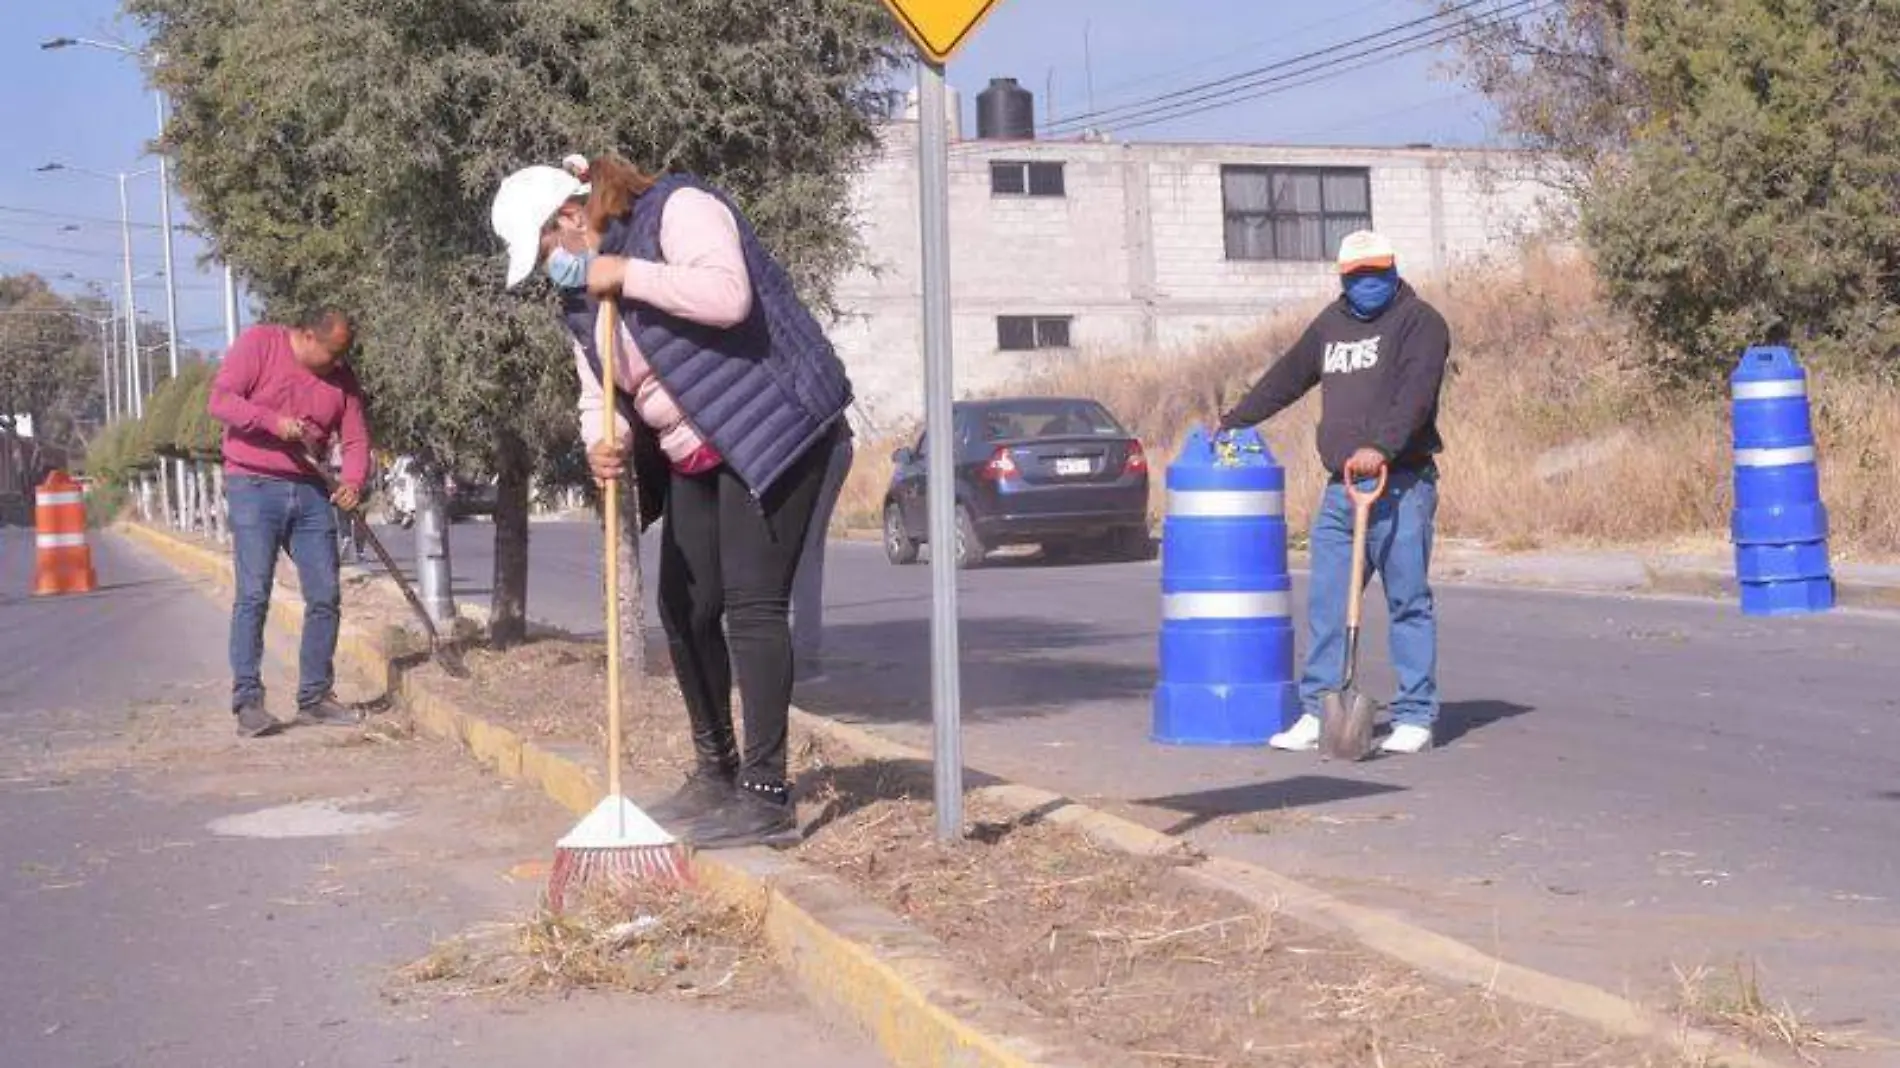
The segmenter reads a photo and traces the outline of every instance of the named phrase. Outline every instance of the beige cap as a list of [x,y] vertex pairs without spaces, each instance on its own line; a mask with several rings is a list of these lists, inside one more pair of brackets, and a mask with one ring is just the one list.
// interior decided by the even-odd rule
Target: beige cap
[[1395,267],[1396,257],[1393,245],[1383,236],[1368,229],[1350,233],[1342,239],[1338,255],[1338,272],[1343,275],[1362,270],[1383,270]]

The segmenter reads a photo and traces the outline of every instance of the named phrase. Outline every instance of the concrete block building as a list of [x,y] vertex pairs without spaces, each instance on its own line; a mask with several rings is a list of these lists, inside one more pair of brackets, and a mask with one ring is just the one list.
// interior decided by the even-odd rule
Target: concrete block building
[[[979,137],[965,140],[950,115],[951,281],[958,395],[994,389],[1059,361],[1139,347],[1161,358],[1203,340],[1242,330],[1286,306],[1313,307],[1338,292],[1332,260],[1341,236],[1357,228],[1374,227],[1394,239],[1406,274],[1421,279],[1466,260],[1509,249],[1539,223],[1553,196],[1543,158],[1522,152],[1428,148],[1370,148],[1211,144],[1114,143],[1096,138],[1055,141],[1028,137],[1028,92],[1000,82],[1016,109],[995,122],[979,98]],[[883,147],[856,182],[853,202],[868,262],[841,281],[837,297],[845,313],[831,330],[858,388],[861,414],[880,427],[918,417],[923,399],[917,121],[902,115],[885,125]]]

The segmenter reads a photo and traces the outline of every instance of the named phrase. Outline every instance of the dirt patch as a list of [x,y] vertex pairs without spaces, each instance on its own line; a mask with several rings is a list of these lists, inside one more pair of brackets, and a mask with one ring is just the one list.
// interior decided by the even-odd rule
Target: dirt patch
[[[839,765],[821,774],[818,802],[837,812],[799,851],[804,859],[830,869],[944,941],[967,964],[1044,1014],[1158,1066],[1357,1064],[1502,1068],[1559,1065],[1671,1067],[1688,1063],[1672,1051],[1612,1040],[1583,1024],[1431,979],[1346,941],[1189,883],[1178,874],[1193,858],[1139,858],[1097,847],[1075,832],[972,798],[970,839],[946,847],[934,841],[932,808],[905,789],[919,785],[917,769],[872,763]],[[863,787],[889,798],[864,803]]]
[[[510,650],[471,649],[465,657],[472,679],[452,680],[430,664],[415,669],[426,673],[431,691],[455,702],[462,709],[511,729],[530,740],[576,742],[604,751],[606,743],[606,657],[602,644],[562,638],[540,638]],[[637,691],[631,678],[623,678],[625,703],[623,722],[627,774],[638,784],[671,783],[692,767],[693,756],[681,694],[672,677],[649,676]]]

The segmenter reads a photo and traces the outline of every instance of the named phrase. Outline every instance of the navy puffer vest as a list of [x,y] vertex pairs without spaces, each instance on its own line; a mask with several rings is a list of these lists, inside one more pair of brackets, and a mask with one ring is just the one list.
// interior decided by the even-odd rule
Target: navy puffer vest
[[[744,214],[730,198],[691,176],[670,174],[637,199],[629,214],[610,223],[602,236],[601,253],[661,261],[660,232],[665,204],[675,192],[692,187],[720,199],[736,218],[753,297],[750,313],[740,325],[721,329],[694,323],[635,300],[621,300],[621,313],[644,358],[692,425],[718,452],[758,499],[765,497],[779,478],[832,429],[851,402],[852,388],[842,362],[816,319],[798,297],[788,273],[765,248]],[[576,332],[597,375],[601,364],[592,342],[592,301],[583,301],[584,328]],[[623,413],[631,413],[630,401],[622,397]]]

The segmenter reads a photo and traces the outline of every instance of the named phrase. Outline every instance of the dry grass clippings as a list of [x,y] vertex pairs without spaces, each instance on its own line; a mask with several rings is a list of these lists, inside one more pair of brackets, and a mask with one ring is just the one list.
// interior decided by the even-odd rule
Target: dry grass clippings
[[945,847],[934,840],[931,806],[900,797],[854,809],[821,829],[801,850],[803,859],[828,868],[939,938],[972,968],[1044,1014],[1155,1065],[1362,1065],[1506,1068],[1555,1065],[1678,1066],[1676,1054],[1608,1039],[1589,1027],[1497,999],[1484,991],[1441,984],[1348,942],[1182,880],[1179,859],[1142,858],[1102,849],[1071,830],[972,805],[971,839]]
[[579,906],[557,915],[544,909],[522,921],[484,924],[436,945],[428,954],[398,970],[396,978],[402,985],[448,996],[488,995],[513,996],[592,990],[698,998],[739,997],[755,992],[770,967],[762,936],[760,908],[693,888],[659,888],[642,883],[591,891]]

